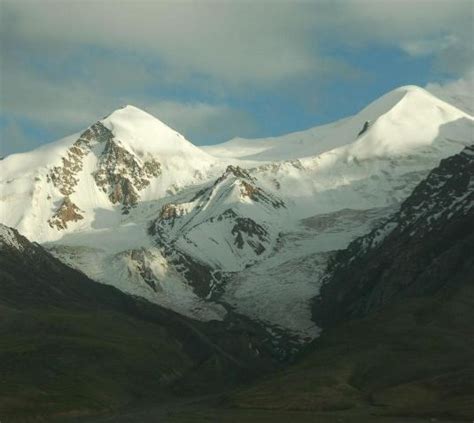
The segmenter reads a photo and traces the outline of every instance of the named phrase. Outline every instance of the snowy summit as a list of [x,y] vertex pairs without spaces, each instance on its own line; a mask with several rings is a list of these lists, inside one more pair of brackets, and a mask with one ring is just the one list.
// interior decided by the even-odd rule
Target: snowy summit
[[355,115],[330,124],[279,137],[251,140],[238,138],[219,145],[199,148],[155,117],[133,106],[125,106],[81,132],[28,153],[11,155],[0,162],[0,222],[17,229],[31,240],[42,243],[57,257],[96,280],[202,320],[223,319],[229,305],[243,314],[293,332],[302,337],[315,337],[319,330],[311,323],[309,301],[316,293],[329,252],[342,249],[397,207],[440,160],[457,153],[472,142],[473,117],[418,87],[407,86],[393,90],[372,103]]

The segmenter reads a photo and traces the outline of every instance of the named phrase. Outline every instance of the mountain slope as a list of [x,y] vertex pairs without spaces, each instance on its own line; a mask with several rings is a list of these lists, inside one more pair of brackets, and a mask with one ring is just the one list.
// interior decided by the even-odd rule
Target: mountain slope
[[428,294],[453,285],[454,281],[467,281],[472,272],[474,264],[474,246],[473,242],[474,228],[474,146],[470,145],[458,154],[442,161],[402,204],[400,210],[382,226],[375,229],[367,235],[352,242],[347,249],[336,255],[330,264],[328,280],[321,290],[321,296],[313,308],[317,320],[325,326],[356,316],[361,317],[387,304],[407,297]]
[[324,329],[321,337],[310,346],[299,364],[248,389],[242,390],[231,397],[232,404],[244,408],[286,409],[327,411],[346,410],[349,416],[361,414],[410,417],[470,419],[474,413],[474,379],[472,326],[474,322],[474,224],[473,180],[474,147],[470,146],[458,154],[442,161],[417,187],[393,217],[381,224],[369,234],[356,239],[348,248],[336,254],[329,268],[326,282],[313,306],[316,322]]
[[[199,258],[212,267],[227,271],[237,271],[250,264],[271,248],[277,236],[279,215],[285,208],[284,202],[274,195],[267,193],[258,186],[258,181],[245,170],[239,167],[229,166],[225,172],[209,186],[197,192],[189,202],[164,205],[159,218],[152,222],[151,231],[157,237],[157,241],[178,249],[194,257]],[[205,243],[207,237],[210,241]]]
[[179,134],[152,116],[132,106],[126,106],[92,125],[80,134],[69,137],[52,144],[27,153],[8,156],[1,163],[1,186],[2,198],[0,211],[3,223],[17,228],[36,241],[50,241],[61,237],[63,231],[94,229],[113,226],[124,220],[123,214],[127,214],[141,202],[159,198],[175,191],[185,185],[202,181],[205,175],[217,161],[190,143]]
[[217,157],[234,158],[263,161],[287,160],[318,155],[325,152],[357,141],[354,152],[360,155],[364,152],[379,155],[389,153],[400,152],[415,145],[424,146],[436,138],[439,127],[447,122],[470,117],[470,115],[439,99],[420,87],[406,86],[394,90],[376,100],[357,114],[333,123],[278,137],[258,139],[244,139],[238,138],[219,145],[203,147],[205,151]]
[[206,321],[223,319],[233,309],[267,325],[269,329],[290,332],[306,340],[318,334],[310,317],[311,299],[318,290],[325,272],[326,262],[332,251],[345,248],[351,241],[369,231],[400,204],[440,160],[458,152],[472,142],[473,118],[416,87],[402,87],[377,100],[358,114],[341,122],[315,130],[318,136],[305,138],[302,149],[285,136],[273,146],[281,146],[281,161],[242,160],[214,157],[191,144],[171,129],[146,113],[129,106],[94,124],[81,134],[28,154],[10,156],[0,162],[0,219],[40,242],[59,259],[97,281],[112,285],[129,294],[140,296],[184,315]]
[[96,283],[58,261],[37,244],[33,244],[13,229],[0,225],[0,307],[2,318],[0,322],[0,373],[2,381],[0,389],[0,413],[4,419],[48,418],[55,415],[77,415],[109,411],[138,400],[152,399],[159,402],[165,397],[184,392],[211,392],[233,385],[274,366],[268,347],[260,343],[261,328],[235,315],[225,323],[204,324],[184,318],[170,311],[124,294],[114,288]]
[[[268,258],[233,276],[227,283],[223,299],[231,304],[242,313],[300,331],[303,337],[314,337],[318,332],[310,318],[311,299],[318,290],[325,276],[327,259],[332,251],[346,248],[351,241],[372,229],[382,219],[394,211],[416,186],[442,158],[459,152],[463,146],[472,143],[473,125],[471,118],[463,118],[437,125],[441,122],[424,117],[424,123],[417,129],[417,112],[412,110],[413,117],[407,117],[408,111],[401,113],[413,100],[404,98],[391,109],[399,121],[392,120],[388,123],[407,129],[406,120],[412,121],[410,133],[389,132],[386,125],[379,125],[386,117],[382,116],[353,143],[333,149],[317,156],[297,160],[260,165],[249,171],[257,176],[264,190],[273,190],[285,201],[290,219],[285,224],[277,243],[277,247]],[[421,90],[422,98],[431,102],[432,96],[425,96]],[[387,138],[393,140],[393,146],[386,143]],[[415,99],[420,93],[412,89]],[[438,102],[434,101],[436,112]],[[432,139],[430,134],[436,134]]]

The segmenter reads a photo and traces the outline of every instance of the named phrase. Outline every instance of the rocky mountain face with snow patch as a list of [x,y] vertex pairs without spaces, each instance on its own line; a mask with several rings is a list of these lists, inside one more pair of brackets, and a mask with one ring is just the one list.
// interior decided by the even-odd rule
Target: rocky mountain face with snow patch
[[122,204],[122,213],[127,214],[130,208],[136,206],[139,199],[139,192],[150,184],[150,179],[158,177],[161,173],[160,164],[156,159],[151,159],[142,163],[140,163],[136,156],[129,152],[116,141],[110,140],[105,145],[104,150],[99,159],[98,168],[94,175],[95,182],[104,192],[108,194],[108,197],[113,204]]
[[[202,256],[202,261],[213,267],[228,271],[237,271],[249,265],[265,252],[269,251],[277,236],[272,224],[281,209],[286,208],[283,200],[259,187],[257,180],[244,169],[230,165],[219,178],[195,194],[187,201],[180,203],[167,203],[163,207],[158,218],[151,222],[150,233],[160,246],[182,251],[194,257]],[[207,246],[202,244],[207,241]]]
[[[474,319],[474,145],[442,161],[414,190],[397,211],[374,227],[369,233],[359,237],[337,253],[330,253],[329,265],[317,275],[305,275],[325,281],[312,307],[313,318],[323,330],[319,337],[309,346],[296,364],[273,376],[268,377],[232,394],[230,401],[233,406],[247,409],[264,408],[278,412],[289,408],[300,411],[336,412],[343,409],[350,419],[365,413],[377,416],[375,421],[385,421],[385,416],[399,416],[401,422],[413,417],[422,420],[450,419],[454,421],[469,420],[474,413],[473,355],[474,343],[472,329]],[[321,227],[331,226],[333,217],[309,221]]]
[[357,239],[331,259],[320,295],[313,304],[313,314],[318,323],[326,327],[351,318],[365,316],[387,305],[407,298],[433,294],[443,289],[454,289],[456,285],[471,282],[474,268],[474,145],[470,145],[457,154],[445,159],[415,188],[413,192],[402,204],[398,212],[366,235]]
[[53,167],[46,179],[51,182],[60,193],[64,195],[64,199],[50,224],[56,226],[57,229],[65,229],[69,221],[73,222],[83,218],[77,211],[77,206],[71,202],[70,195],[76,193],[76,187],[79,182],[79,174],[84,168],[85,157],[92,152],[96,154],[97,160],[96,170],[92,174],[96,186],[105,193],[112,204],[118,204],[122,206],[122,213],[126,214],[130,208],[135,206],[139,199],[139,192],[150,184],[150,179],[160,176],[160,163],[154,158],[144,161],[125,148],[120,140],[115,138],[112,132],[104,126],[101,122],[97,122],[81,134],[61,158],[63,164]]
[[216,146],[198,148],[156,118],[132,106],[122,108],[78,134],[28,153],[8,156],[0,162],[0,222],[15,228],[32,240],[40,243],[59,259],[97,281],[114,286],[126,293],[141,297],[187,316],[206,321],[222,320],[235,311],[263,324],[276,333],[284,332],[305,342],[320,333],[311,318],[311,301],[324,279],[328,260],[336,250],[344,249],[356,238],[368,233],[395,210],[442,159],[458,153],[466,146],[472,144],[473,118],[417,87],[402,87],[383,96],[356,115],[335,123],[282,137],[260,140],[235,140]]

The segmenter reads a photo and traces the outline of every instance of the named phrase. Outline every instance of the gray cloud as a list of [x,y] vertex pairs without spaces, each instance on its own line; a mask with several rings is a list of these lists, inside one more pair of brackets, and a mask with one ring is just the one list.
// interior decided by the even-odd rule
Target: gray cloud
[[130,1],[98,0],[89,2],[73,0],[51,1],[4,0],[4,31],[28,41],[61,42],[72,48],[78,44],[98,45],[111,48],[158,55],[162,61],[172,68],[189,70],[231,83],[243,82],[266,83],[312,72],[327,71],[327,57],[318,52],[320,43],[330,39],[350,44],[376,42],[397,45],[410,53],[431,50],[452,45],[445,40],[456,40],[467,45],[472,34],[472,2],[468,0],[447,1],[433,0],[404,1],[384,0],[374,1],[362,0],[305,2],[299,1],[274,2],[264,1]]
[[[1,0],[0,7],[2,114],[11,119],[25,119],[57,136],[78,130],[123,104],[132,103],[146,108],[190,137],[204,142],[222,140],[235,135],[251,135],[259,124],[246,113],[229,103],[229,97],[251,98],[263,92],[272,92],[311,109],[318,107],[317,90],[328,81],[338,78],[360,78],[361,71],[342,59],[331,56],[330,45],[356,49],[374,45],[394,47],[414,56],[432,55],[438,70],[458,78],[472,66],[472,1],[439,0],[397,1],[393,0],[299,1],[214,1],[48,0]],[[187,98],[183,91],[200,93],[195,99]],[[309,92],[313,93],[313,99],[307,99]]]
[[17,1],[4,3],[10,18],[4,22],[6,32],[13,33],[25,40],[43,40],[47,42],[61,42],[69,45],[88,44],[142,53],[157,54],[164,63],[173,68],[189,70],[229,82],[252,81],[265,82],[315,70],[317,63],[308,48],[307,30],[308,18],[301,7],[293,7],[292,3],[276,3],[276,7],[268,7],[269,3],[213,1],[205,2],[153,2],[101,0],[92,2],[76,1]]
[[171,101],[163,101],[144,106],[147,110],[157,116],[170,126],[177,128],[185,135],[189,136],[194,135],[199,139],[203,140],[203,144],[211,144],[218,140],[223,140],[232,138],[238,135],[245,136],[252,136],[257,127],[256,123],[252,117],[244,111],[235,109],[224,105],[215,105],[204,103],[183,103]]
[[[81,130],[99,118],[108,114],[113,110],[130,103],[148,111],[181,132],[191,140],[195,138],[205,143],[212,143],[230,138],[239,134],[250,136],[254,134],[256,123],[248,113],[222,104],[199,102],[183,102],[151,98],[140,91],[140,87],[148,85],[154,80],[145,68],[119,69],[118,73],[113,72],[111,62],[95,63],[91,72],[96,77],[67,81],[61,84],[53,80],[37,78],[35,74],[27,69],[12,69],[8,77],[9,84],[4,84],[2,91],[3,102],[9,106],[5,111],[9,119],[9,124],[0,130],[2,139],[17,140],[18,151],[36,146],[34,139],[28,144],[26,135],[15,121],[24,120],[39,124],[42,130],[60,136]],[[127,80],[127,94],[121,91],[121,85],[128,72],[140,78]],[[3,150],[15,151],[10,147]],[[104,72],[98,77],[96,72]]]

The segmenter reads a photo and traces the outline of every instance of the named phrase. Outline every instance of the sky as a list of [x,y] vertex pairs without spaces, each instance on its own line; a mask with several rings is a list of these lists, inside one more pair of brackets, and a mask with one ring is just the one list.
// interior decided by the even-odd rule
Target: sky
[[196,145],[216,144],[238,136],[252,138],[278,135],[308,128],[354,114],[374,99],[399,86],[413,84],[425,87],[442,98],[455,102],[466,109],[474,108],[467,95],[474,90],[474,0],[320,0],[316,1],[242,0],[161,1],[119,0],[0,0],[0,156],[25,151],[79,131],[126,104],[132,104],[147,111],[183,134]]

